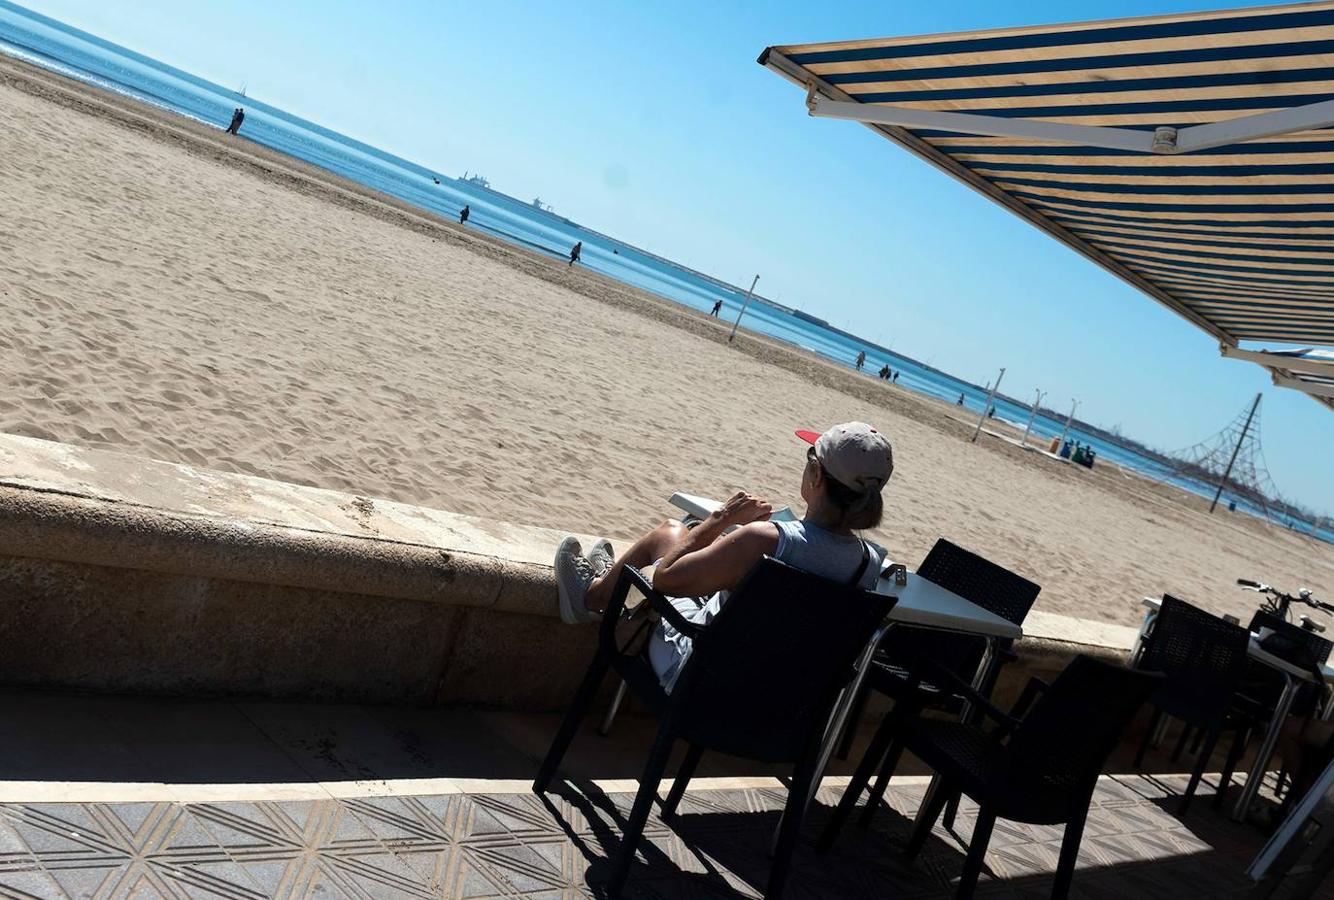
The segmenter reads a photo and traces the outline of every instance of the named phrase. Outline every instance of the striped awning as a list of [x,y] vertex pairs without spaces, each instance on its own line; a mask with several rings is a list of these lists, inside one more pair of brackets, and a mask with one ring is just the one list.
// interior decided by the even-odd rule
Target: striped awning
[[931,36],[770,47],[759,61],[807,90],[812,114],[859,120],[990,197],[1161,302],[1231,348],[1245,341],[1334,347],[1334,129],[1334,1],[1299,5]]

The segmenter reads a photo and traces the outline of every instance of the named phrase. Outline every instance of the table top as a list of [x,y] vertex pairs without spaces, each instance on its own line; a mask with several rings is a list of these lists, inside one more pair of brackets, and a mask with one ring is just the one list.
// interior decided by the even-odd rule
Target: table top
[[[1311,672],[1277,656],[1263,649],[1260,645],[1258,636],[1252,633],[1248,649],[1248,655],[1259,662],[1298,678],[1309,681],[1313,681]],[[1326,682],[1334,682],[1334,665],[1326,661],[1321,667],[1322,673]],[[1144,597],[1141,604],[1152,610],[1158,610],[1161,606],[1161,598]]]
[[897,597],[898,601],[888,617],[893,621],[904,624],[991,637],[1015,639],[1022,637],[1021,627],[910,571],[907,586],[897,587],[891,578],[881,577],[875,589],[876,593]]
[[[898,601],[888,617],[894,622],[916,626],[993,637],[1016,639],[1022,637],[1022,629],[1013,623],[910,571],[907,586],[897,587],[891,579],[882,576],[874,589],[876,593],[897,597]],[[718,501],[678,492],[669,499],[672,504],[702,519],[721,505]]]

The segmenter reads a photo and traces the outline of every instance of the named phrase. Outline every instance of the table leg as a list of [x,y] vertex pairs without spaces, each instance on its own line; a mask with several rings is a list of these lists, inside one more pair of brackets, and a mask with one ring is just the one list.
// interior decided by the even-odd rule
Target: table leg
[[[885,636],[893,626],[894,622],[886,622],[873,636],[856,665],[854,678],[841,694],[822,739],[818,761],[805,801],[807,808],[817,792],[825,770],[836,746],[852,707],[872,664],[873,659]],[[782,820],[781,814],[773,836],[773,843],[775,847],[781,830]]]
[[858,661],[855,674],[851,682],[841,694],[822,741],[819,759],[807,798],[807,805],[817,792],[825,770],[846,724],[849,713],[860,691],[882,641],[894,624],[890,622],[885,624],[874,636]]
[[1131,651],[1128,663],[1129,667],[1133,668],[1137,667],[1144,650],[1144,643],[1147,636],[1152,629],[1152,625],[1156,619],[1157,611],[1152,608],[1146,611]]
[[1234,821],[1242,821],[1251,803],[1257,794],[1297,690],[1299,683],[1286,673],[1280,673],[1284,679],[1284,687],[1272,716],[1271,722],[1232,814]]
[[[993,637],[987,637],[984,651],[974,675],[971,686],[975,691],[982,693],[985,686],[993,674],[993,670],[998,662],[998,656],[996,652],[997,640]],[[974,717],[973,704],[969,701],[965,701],[960,712],[959,721],[966,724],[970,723]]]
[[610,704],[598,729],[599,736],[607,736],[627,692],[627,683],[621,679]]

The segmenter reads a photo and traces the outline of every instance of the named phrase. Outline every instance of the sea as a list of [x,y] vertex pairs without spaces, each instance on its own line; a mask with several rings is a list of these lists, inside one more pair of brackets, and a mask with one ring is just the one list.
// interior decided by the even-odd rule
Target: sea
[[[746,298],[746,290],[576,223],[553,212],[494,190],[480,181],[455,177],[397,156],[250,97],[9,2],[0,0],[0,52],[224,130],[237,106],[246,110],[241,136],[442,216],[456,219],[464,205],[470,207],[468,226],[537,252],[565,259],[575,242],[583,242],[580,265],[674,303],[707,312],[721,299],[721,318],[734,322]],[[986,407],[988,389],[835,327],[815,316],[757,295],[751,299],[742,321],[744,328],[795,346],[851,368],[859,352],[866,352],[865,370],[873,375],[885,364],[900,375],[895,386],[957,404],[959,418],[979,418]],[[1064,416],[1040,411],[1033,417],[1031,442],[1044,447],[1059,434],[1094,448],[1098,458],[1211,499],[1216,487],[1184,476],[1159,460],[1073,421],[1067,430]],[[993,400],[995,418],[1024,428],[1031,409],[1020,400],[998,393]],[[1334,526],[1283,518],[1279,523],[1334,544]],[[1263,515],[1246,501],[1225,493],[1220,509],[1236,499],[1238,511]]]

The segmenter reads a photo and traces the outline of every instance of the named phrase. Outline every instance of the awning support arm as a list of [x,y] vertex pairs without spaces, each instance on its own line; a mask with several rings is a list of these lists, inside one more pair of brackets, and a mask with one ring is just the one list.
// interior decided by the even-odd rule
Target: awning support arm
[[1334,125],[1334,99],[1310,104],[1236,118],[1214,123],[1192,126],[1180,129],[1177,136],[1177,154],[1241,143],[1286,134],[1324,128]]
[[833,100],[818,94],[812,83],[808,86],[807,105],[811,116],[847,120],[913,129],[927,129],[967,134],[1049,141],[1098,148],[1167,155],[1181,154],[1287,134],[1334,126],[1334,99],[1295,107],[1183,128],[1161,127],[1152,132],[1114,127],[1078,125],[972,113],[962,113]]
[[1228,358],[1248,360],[1268,367],[1284,369],[1288,371],[1317,375],[1330,376],[1334,375],[1334,362],[1303,359],[1298,357],[1261,351],[1254,351],[1223,345],[1220,349],[1222,355]]
[[1273,382],[1276,386],[1294,389],[1309,395],[1328,398],[1334,398],[1334,384],[1329,384],[1305,381],[1294,377],[1281,375],[1273,372]]
[[896,126],[911,129],[928,129],[970,134],[1031,139],[1110,149],[1125,150],[1147,153],[1154,152],[1155,133],[1118,128],[1072,125],[1017,118],[936,111],[831,100],[810,92],[807,103],[811,116],[857,121],[865,123]]

